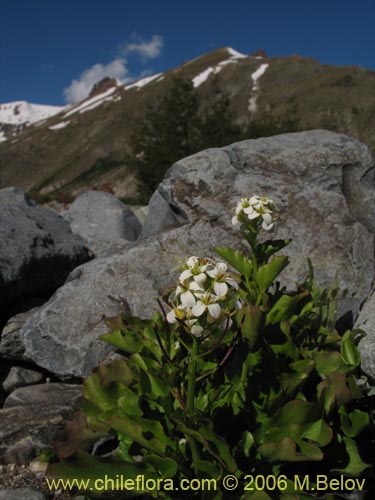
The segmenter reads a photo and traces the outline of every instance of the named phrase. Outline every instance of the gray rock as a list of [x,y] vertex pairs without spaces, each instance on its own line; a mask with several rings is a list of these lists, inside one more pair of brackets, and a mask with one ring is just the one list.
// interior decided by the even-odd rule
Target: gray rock
[[80,237],[72,234],[68,223],[51,210],[19,204],[0,203],[0,307],[4,309],[26,297],[50,295],[57,288],[63,284],[69,272],[78,265],[89,260],[90,256]]
[[113,195],[109,193],[98,191],[89,191],[79,196],[70,207],[67,211],[64,217],[70,224],[73,232],[84,238],[92,249],[96,241],[112,242],[135,241],[141,232],[141,226],[137,218],[130,208]]
[[[231,225],[231,210],[241,197],[259,193],[272,197],[280,209],[280,220],[273,238],[292,238],[294,242],[284,251],[291,256],[291,263],[281,276],[282,283],[292,289],[307,277],[307,256],[312,259],[317,279],[321,285],[328,286],[337,275],[339,286],[357,294],[345,302],[341,312],[353,309],[354,315],[371,288],[374,267],[372,218],[374,213],[373,188],[370,181],[373,170],[373,160],[365,145],[346,136],[324,131],[314,131],[236,143],[228,148],[208,150],[180,161],[169,171],[150,204],[148,229],[152,226],[156,234],[128,247],[125,253],[91,262],[74,270],[66,283],[23,327],[21,335],[27,355],[39,365],[62,377],[85,376],[113,349],[98,338],[107,330],[103,318],[119,314],[124,308],[141,317],[150,317],[157,308],[156,298],[165,288],[175,283],[179,261],[191,255],[213,256],[215,246],[241,246],[239,234]],[[163,232],[167,206],[172,207],[168,223],[180,224],[187,219],[190,223]],[[353,183],[358,183],[357,195],[363,193],[356,206],[352,196],[353,188],[342,188]],[[161,211],[156,209],[161,198]]]
[[15,366],[12,366],[7,376],[2,385],[5,392],[11,392],[20,387],[36,384],[44,380],[44,375],[38,371],[33,370]]
[[4,408],[8,408],[16,406],[48,406],[70,406],[77,408],[81,402],[82,396],[82,389],[80,385],[74,384],[52,383],[21,387],[15,390],[7,397],[4,404]]
[[361,310],[359,315],[355,324],[355,328],[363,329],[366,333],[366,337],[360,340],[358,347],[361,355],[362,368],[365,373],[375,381],[375,293],[373,293],[366,302]]
[[24,487],[20,488],[10,489],[4,490],[0,490],[0,500],[46,500],[47,498],[44,493],[35,489],[31,487]]
[[240,142],[224,148],[207,150],[177,162],[168,172],[150,201],[150,209],[144,225],[143,235],[155,234],[174,223],[186,220],[193,223],[199,220],[218,219],[224,228],[230,226],[230,210],[241,197],[264,193],[274,200],[280,211],[280,219],[273,237],[293,239],[292,243],[284,252],[293,258],[283,281],[286,286],[294,288],[295,284],[301,282],[306,273],[306,258],[310,257],[314,266],[317,279],[322,286],[328,286],[337,277],[340,289],[346,289],[356,296],[341,304],[341,312],[352,310],[355,316],[360,305],[367,297],[372,285],[374,274],[373,250],[374,246],[374,161],[367,147],[353,138],[327,131],[317,130]]
[[1,332],[0,341],[0,356],[4,359],[13,360],[28,361],[28,360],[25,354],[25,349],[20,337],[20,332],[22,327],[28,318],[37,311],[38,306],[27,311],[17,314],[9,319]]
[[0,189],[0,203],[10,203],[23,204],[27,206],[35,206],[35,203],[27,197],[27,196],[20,188],[16,187],[9,187]]
[[13,463],[22,464],[30,462],[43,448],[51,447],[54,441],[62,438],[63,430],[67,420],[81,404],[81,387],[62,384],[44,384],[17,389],[8,398],[6,404],[0,411],[0,463]]
[[74,270],[66,282],[43,307],[25,323],[21,333],[22,340],[26,349],[26,355],[39,365],[62,377],[76,376],[81,377],[88,375],[97,364],[104,361],[113,348],[103,341],[99,340],[99,336],[108,331],[103,318],[114,316],[125,311],[144,317],[151,317],[158,307],[156,299],[165,288],[174,284],[178,273],[177,268],[181,259],[186,258],[193,254],[214,255],[213,247],[224,241],[228,242],[233,232],[229,233],[216,224],[203,221],[167,232],[146,240],[129,248],[126,253],[95,260]]

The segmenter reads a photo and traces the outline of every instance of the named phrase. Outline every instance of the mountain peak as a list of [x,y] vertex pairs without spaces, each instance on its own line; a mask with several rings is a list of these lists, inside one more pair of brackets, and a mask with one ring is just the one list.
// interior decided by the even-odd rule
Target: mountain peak
[[95,83],[91,90],[89,95],[88,98],[91,98],[101,94],[105,92],[111,88],[117,86],[117,81],[115,78],[111,78],[107,76],[100,80],[99,82]]

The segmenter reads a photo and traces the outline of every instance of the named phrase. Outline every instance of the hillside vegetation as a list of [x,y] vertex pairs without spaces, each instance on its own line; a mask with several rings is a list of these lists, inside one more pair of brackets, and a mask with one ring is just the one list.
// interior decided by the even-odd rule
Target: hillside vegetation
[[[139,199],[141,193],[149,192],[142,183],[133,162],[129,161],[130,155],[137,152],[134,146],[134,135],[140,120],[150,108],[158,110],[176,78],[192,80],[200,115],[210,115],[212,110],[212,97],[217,90],[229,104],[222,109],[232,125],[237,128],[239,139],[289,131],[323,128],[345,133],[361,140],[375,153],[375,136],[372,127],[375,117],[375,72],[360,67],[335,67],[297,56],[279,58],[239,57],[227,49],[220,49],[199,57],[144,83],[116,87],[109,98],[103,98],[101,104],[82,107],[82,102],[43,122],[29,126],[17,137],[0,143],[0,187],[17,185],[40,198],[47,197],[69,199],[89,188],[100,188],[104,186],[119,196],[129,200]],[[268,66],[256,82],[253,76],[262,64]],[[203,147],[222,145],[225,140],[219,143],[205,141]],[[230,133],[227,142],[237,139]]]

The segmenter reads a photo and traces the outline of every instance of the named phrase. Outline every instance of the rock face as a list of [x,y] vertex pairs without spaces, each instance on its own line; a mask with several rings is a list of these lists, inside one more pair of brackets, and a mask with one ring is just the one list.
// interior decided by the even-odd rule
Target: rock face
[[7,392],[11,392],[20,387],[26,386],[39,383],[44,380],[44,375],[37,371],[15,366],[12,366],[7,376],[2,385],[4,390]]
[[363,371],[375,381],[375,294],[373,293],[364,305],[359,315],[354,327],[363,329],[367,335],[360,342],[358,347],[361,355],[362,367]]
[[77,235],[73,235],[68,224],[55,213],[50,210],[26,205],[26,203],[4,203],[0,202],[0,308],[5,308],[28,297],[49,295],[57,288],[63,284],[69,272],[77,266],[90,259],[89,251],[85,247],[81,238]]
[[61,384],[43,384],[39,385],[26,387],[15,390],[7,399],[4,406],[0,411],[0,463],[25,463],[31,460],[45,447],[51,447],[54,440],[59,438],[64,426],[64,422],[81,404],[81,387],[77,386]]
[[164,288],[175,283],[179,261],[191,255],[214,256],[214,246],[242,246],[238,233],[231,225],[231,210],[241,197],[256,194],[266,194],[274,200],[281,213],[273,238],[292,238],[292,242],[285,252],[291,256],[291,263],[281,276],[282,283],[291,288],[305,279],[307,272],[306,258],[311,257],[318,282],[326,287],[337,277],[340,286],[357,295],[344,302],[341,312],[350,311],[355,315],[371,289],[374,265],[374,209],[373,160],[366,146],[346,136],[324,131],[313,131],[240,142],[226,148],[207,150],[180,161],[171,168],[150,202],[149,212],[142,234],[145,239],[129,245],[125,252],[103,259],[97,259],[74,270],[65,285],[25,323],[21,331],[21,338],[26,350],[26,355],[39,365],[62,377],[85,376],[109,353],[111,347],[99,340],[99,336],[107,330],[102,318],[119,314],[124,308],[141,317],[150,317],[157,308],[156,298]]
[[137,218],[129,207],[125,205],[116,197],[112,194],[100,191],[90,191],[83,194],[77,198],[65,214],[65,218],[70,224],[72,231],[84,238],[92,250],[97,254],[104,246],[105,242],[120,245],[130,241],[136,240],[141,231],[141,226]]
[[35,203],[31,201],[21,189],[17,187],[11,187],[5,188],[0,190],[0,203],[20,203],[29,206],[35,206]]
[[165,288],[173,285],[177,276],[177,267],[180,260],[192,254],[202,253],[214,256],[213,248],[229,236],[220,227],[209,222],[200,222],[160,234],[141,243],[128,248],[127,252],[109,257],[95,260],[74,270],[63,287],[25,323],[21,331],[21,337],[26,350],[26,357],[34,360],[37,364],[62,377],[85,376],[114,349],[98,338],[108,330],[103,319],[125,311],[143,317],[151,317],[157,308],[156,299]]
[[283,276],[285,285],[293,287],[306,276],[306,258],[310,257],[314,266],[318,282],[327,287],[337,276],[340,287],[356,294],[356,298],[346,302],[345,308],[356,313],[370,291],[374,274],[373,243],[374,225],[374,161],[367,147],[355,139],[328,131],[310,131],[242,142],[220,149],[207,150],[177,162],[168,172],[151,199],[148,216],[144,225],[142,235],[147,237],[183,220],[194,223],[199,220],[218,219],[223,227],[230,227],[230,208],[234,206],[239,198],[255,194],[265,194],[274,200],[280,211],[280,218],[274,237],[292,239],[292,243],[285,251],[293,258],[287,272]]

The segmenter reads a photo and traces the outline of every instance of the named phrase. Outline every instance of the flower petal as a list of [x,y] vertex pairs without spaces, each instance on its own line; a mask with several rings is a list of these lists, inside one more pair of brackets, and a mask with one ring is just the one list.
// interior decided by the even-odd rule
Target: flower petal
[[227,294],[228,290],[228,287],[226,283],[215,282],[214,285],[214,290],[217,296],[221,298],[222,297],[223,297]]
[[239,225],[240,223],[240,222],[237,217],[238,216],[233,216],[235,217],[232,217],[231,221],[232,225]]
[[194,306],[196,302],[196,300],[194,296],[191,291],[187,290],[186,292],[182,293],[180,298],[181,300],[182,305],[187,308]]
[[168,322],[172,324],[176,322],[176,317],[175,312],[172,308],[172,310],[168,312],[166,317]]
[[208,307],[208,310],[211,316],[215,319],[219,318],[219,317],[221,313],[221,308],[219,304],[217,303],[213,303],[215,304],[210,304],[206,307]]
[[202,335],[204,330],[201,326],[197,325],[193,325],[191,329],[191,334],[197,337],[203,336]]
[[197,317],[201,316],[204,313],[206,309],[206,305],[204,304],[200,301],[198,301],[192,308],[192,314]]
[[185,270],[181,273],[179,278],[180,282],[183,282],[193,275],[190,269],[186,269],[188,270]]
[[198,283],[199,284],[201,284],[205,282],[207,278],[207,275],[203,272],[202,272],[199,274],[194,276],[194,281]]

